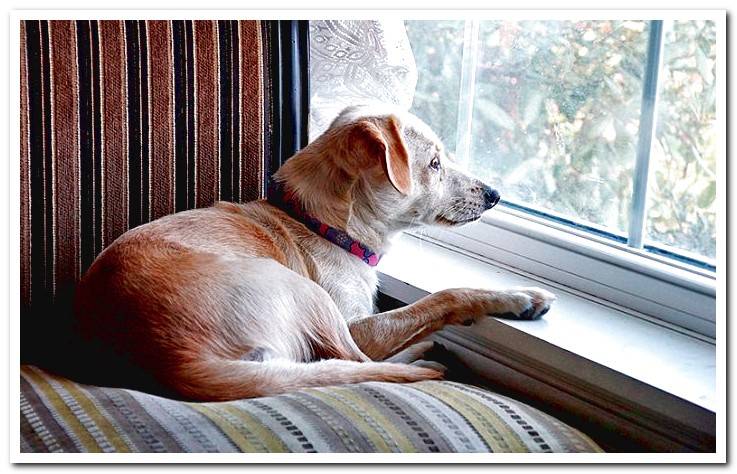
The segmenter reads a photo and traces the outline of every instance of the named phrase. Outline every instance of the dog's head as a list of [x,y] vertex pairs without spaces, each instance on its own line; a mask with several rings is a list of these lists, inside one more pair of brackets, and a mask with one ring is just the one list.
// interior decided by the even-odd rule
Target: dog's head
[[353,106],[344,109],[323,134],[283,165],[275,175],[275,179],[286,184],[297,196],[309,213],[330,225],[344,229],[364,242],[379,246],[394,232],[424,225],[455,226],[478,220],[484,212],[499,203],[499,193],[479,180],[461,171],[448,156],[436,134],[416,116],[395,108],[371,106]]
[[479,180],[461,171],[447,154],[440,140],[430,127],[412,114],[398,110],[364,106],[354,106],[343,110],[330,126],[328,133],[337,133],[344,138],[346,152],[336,158],[336,164],[357,178],[363,184],[355,190],[362,194],[358,199],[387,218],[397,230],[423,224],[452,226],[461,225],[479,219],[483,212],[492,208],[500,201],[499,193]]

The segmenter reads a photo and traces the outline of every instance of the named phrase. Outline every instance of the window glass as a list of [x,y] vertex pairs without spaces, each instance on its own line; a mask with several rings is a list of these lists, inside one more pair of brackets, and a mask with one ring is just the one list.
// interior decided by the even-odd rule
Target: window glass
[[[471,148],[466,164],[469,170],[501,190],[503,198],[623,232],[627,227],[642,89],[642,80],[647,40],[647,22],[601,21],[562,22],[558,21],[481,21],[479,29],[479,44],[471,130]],[[434,45],[436,35],[429,32],[422,38],[409,36],[418,64],[418,75],[421,85],[426,72],[419,68],[427,40]],[[458,96],[458,89],[451,89],[451,81],[447,81],[434,93],[441,98]],[[416,95],[413,110],[423,110],[423,95]],[[454,116],[453,104],[448,101],[447,112]],[[434,72],[429,75],[431,81],[440,74]]]
[[666,26],[663,50],[663,64],[660,76],[660,90],[656,133],[651,155],[647,218],[647,236],[653,241],[714,259],[716,251],[716,172],[717,143],[715,98],[716,90],[716,28],[713,21],[675,21]]
[[[625,241],[627,237],[639,132],[640,109],[648,45],[649,21],[480,21],[471,39],[476,42],[476,51],[467,46],[469,21],[419,21],[404,22],[418,69],[418,83],[411,110],[430,124],[467,169],[499,189],[505,201],[612,234]],[[716,187],[716,160],[718,145],[715,125],[716,55],[716,28],[713,21],[665,21],[656,128],[651,152],[646,221],[646,245],[705,261],[715,257]],[[473,91],[462,90],[472,64]],[[469,138],[469,149],[458,148],[465,133]],[[470,120],[463,121],[463,107],[468,107]]]
[[461,67],[464,41],[464,21],[406,21],[406,28],[419,74],[411,111],[430,125],[440,138],[447,149],[455,152],[456,144]]

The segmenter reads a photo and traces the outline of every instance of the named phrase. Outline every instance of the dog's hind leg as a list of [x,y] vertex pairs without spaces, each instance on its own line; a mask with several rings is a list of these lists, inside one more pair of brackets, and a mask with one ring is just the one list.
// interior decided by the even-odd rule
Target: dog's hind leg
[[[344,318],[326,291],[316,284],[272,260],[256,258],[218,258],[213,261],[199,259],[196,274],[183,276],[198,283],[186,289],[191,293],[193,287],[198,288],[197,297],[190,297],[178,321],[188,321],[186,334],[195,333],[192,329],[197,323],[201,332],[207,332],[207,338],[184,340],[172,334],[180,324],[168,327],[171,351],[160,352],[154,367],[158,380],[166,387],[188,399],[205,400],[223,400],[272,395],[302,388],[369,381],[406,382],[441,378],[443,374],[433,368],[371,361],[353,341]],[[211,314],[205,319],[196,318],[209,310]]]
[[[324,289],[312,281],[269,259],[247,258],[240,259],[228,265],[221,265],[218,274],[210,278],[218,282],[211,285],[221,302],[218,328],[220,333],[213,340],[222,343],[212,347],[212,352],[227,359],[235,357],[241,360],[257,362],[279,359],[296,362],[310,362],[323,359],[339,359],[359,361],[369,361],[352,338],[345,320],[335,303]],[[220,347],[235,349],[219,351]]]

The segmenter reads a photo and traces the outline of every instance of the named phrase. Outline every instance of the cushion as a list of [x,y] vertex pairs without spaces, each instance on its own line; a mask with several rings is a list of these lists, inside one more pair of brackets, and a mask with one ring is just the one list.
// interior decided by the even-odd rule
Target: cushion
[[21,452],[434,452],[601,452],[600,448],[587,436],[538,410],[506,397],[472,386],[446,381],[430,381],[407,384],[371,382],[349,385],[307,389],[277,396],[217,403],[194,403],[172,400],[132,390],[82,385],[25,364],[21,369]]

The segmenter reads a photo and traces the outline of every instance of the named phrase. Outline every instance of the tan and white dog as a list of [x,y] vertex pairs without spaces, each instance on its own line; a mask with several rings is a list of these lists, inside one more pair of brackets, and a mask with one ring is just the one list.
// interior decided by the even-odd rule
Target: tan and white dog
[[[214,207],[177,213],[135,228],[121,236],[97,258],[78,286],[75,303],[76,321],[86,344],[114,360],[124,360],[183,398],[199,400],[224,400],[271,395],[304,387],[368,381],[406,382],[440,378],[443,372],[411,362],[422,357],[427,344],[413,344],[448,324],[466,324],[493,314],[533,320],[546,312],[555,296],[536,287],[495,291],[483,289],[451,289],[432,294],[404,308],[373,315],[377,278],[375,269],[341,242],[332,241],[306,224],[306,218],[351,239],[367,256],[387,252],[393,234],[421,225],[455,226],[475,220],[499,201],[499,193],[453,167],[436,135],[415,116],[396,110],[353,106],[342,112],[325,133],[285,163],[274,176],[285,201],[262,200],[245,204],[217,203]],[[93,361],[110,372],[116,370],[101,358]]]

